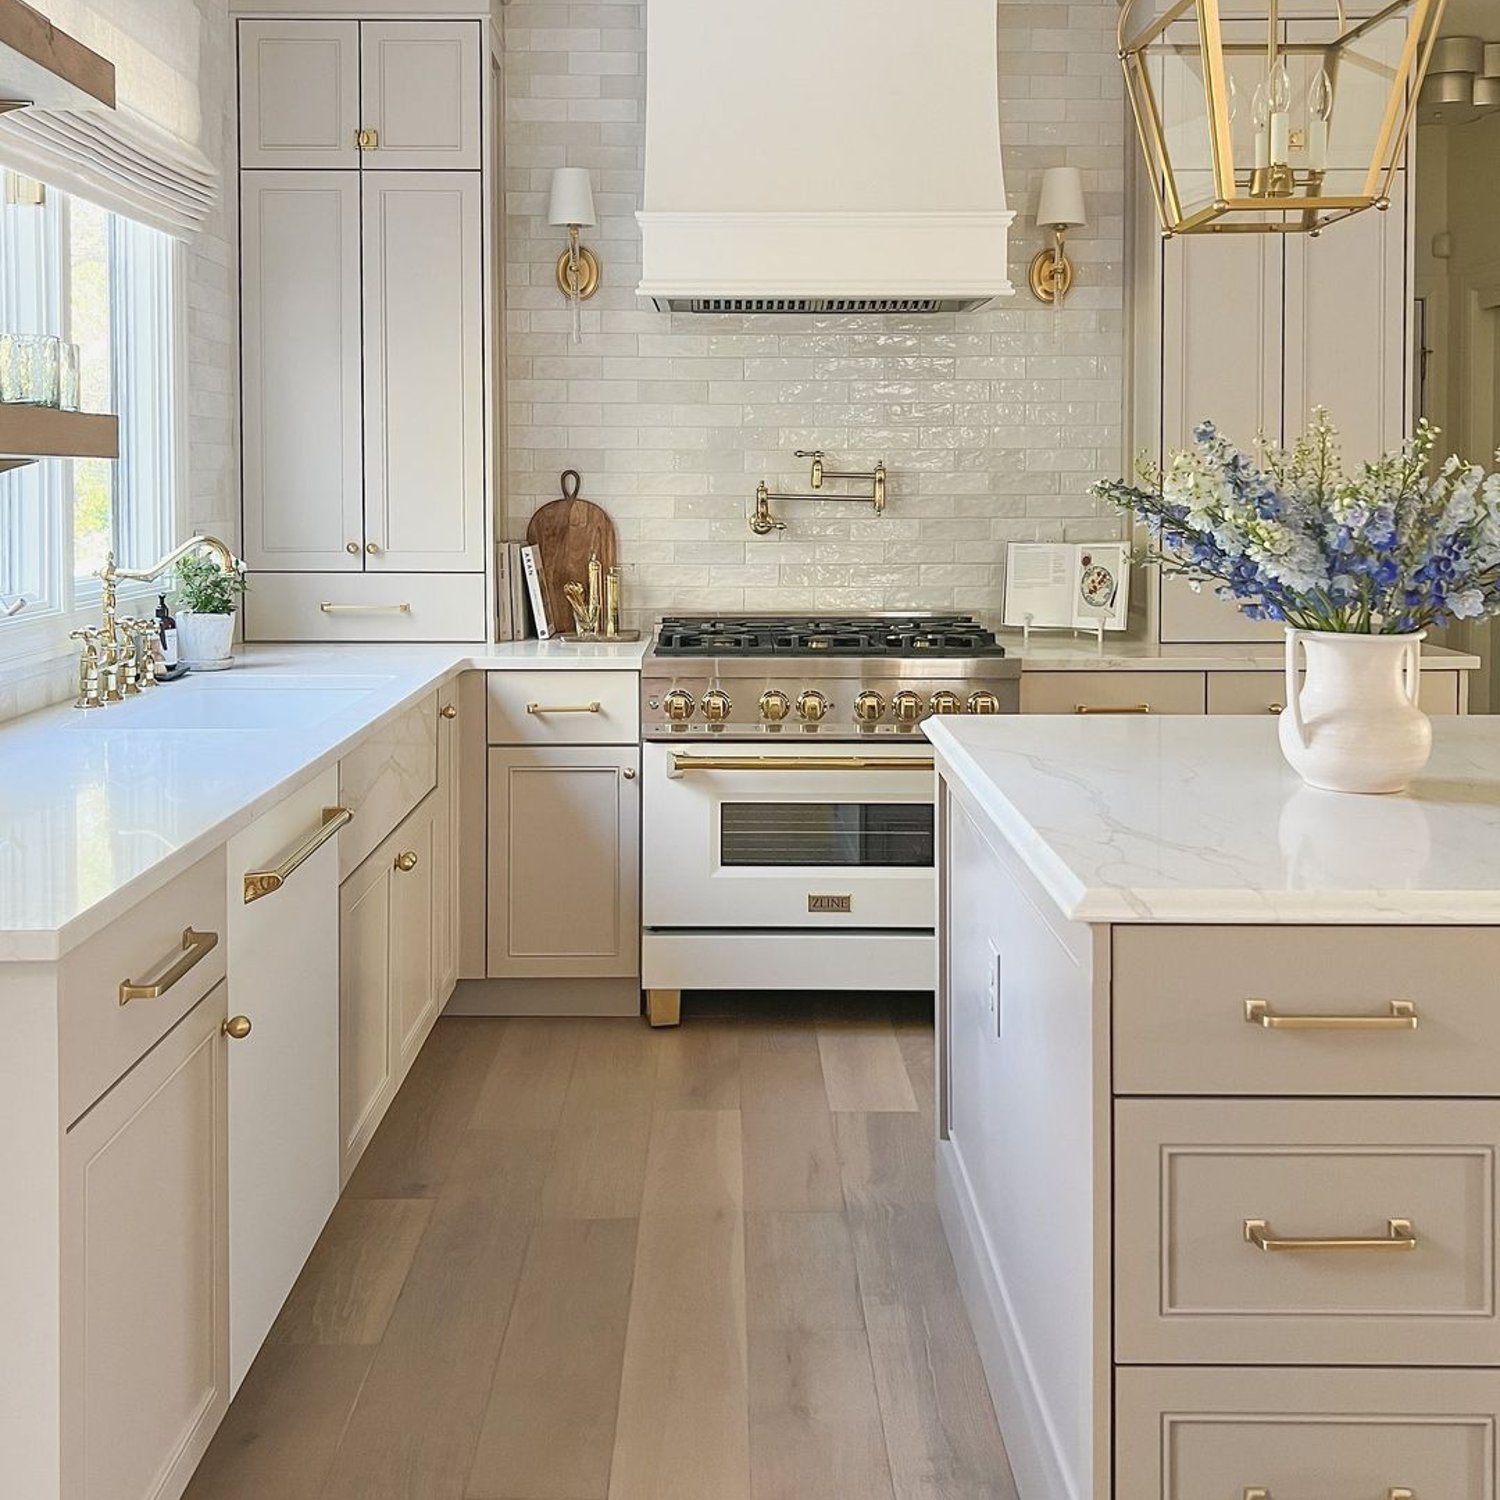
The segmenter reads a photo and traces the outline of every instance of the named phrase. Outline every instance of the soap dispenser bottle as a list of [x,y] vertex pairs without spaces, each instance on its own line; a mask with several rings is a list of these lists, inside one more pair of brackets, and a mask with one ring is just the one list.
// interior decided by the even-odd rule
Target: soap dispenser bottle
[[178,647],[177,624],[167,605],[165,594],[159,594],[159,606],[154,613],[158,624],[158,632],[162,649],[164,667],[174,669],[178,664]]

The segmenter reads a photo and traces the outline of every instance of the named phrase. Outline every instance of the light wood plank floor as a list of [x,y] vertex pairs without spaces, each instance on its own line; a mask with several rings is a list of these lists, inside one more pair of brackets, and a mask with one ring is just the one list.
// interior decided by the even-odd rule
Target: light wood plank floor
[[636,1020],[441,1020],[350,1183],[188,1492],[190,1500],[811,1500],[1011,1500],[1016,1495],[933,1200],[931,1008],[896,996],[839,1000],[779,996],[690,998],[682,1029],[654,1032]]

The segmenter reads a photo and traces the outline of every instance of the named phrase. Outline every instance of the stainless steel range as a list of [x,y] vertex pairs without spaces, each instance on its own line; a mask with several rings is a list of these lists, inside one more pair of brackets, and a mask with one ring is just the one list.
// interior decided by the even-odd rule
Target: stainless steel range
[[1021,667],[975,620],[959,615],[669,617],[662,622],[643,672],[643,979],[654,1024],[676,1021],[681,989],[930,989],[934,982],[934,781],[931,752],[919,726],[929,714],[1015,712]]

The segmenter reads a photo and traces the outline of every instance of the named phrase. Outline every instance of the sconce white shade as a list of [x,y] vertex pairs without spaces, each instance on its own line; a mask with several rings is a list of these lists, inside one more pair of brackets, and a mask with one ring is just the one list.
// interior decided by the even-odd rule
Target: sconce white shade
[[555,168],[552,176],[548,216],[548,225],[591,227],[597,223],[589,173],[587,169],[572,167]]
[[1079,227],[1087,224],[1087,218],[1081,172],[1077,167],[1047,168],[1043,174],[1036,220],[1039,226],[1046,228],[1060,228]]

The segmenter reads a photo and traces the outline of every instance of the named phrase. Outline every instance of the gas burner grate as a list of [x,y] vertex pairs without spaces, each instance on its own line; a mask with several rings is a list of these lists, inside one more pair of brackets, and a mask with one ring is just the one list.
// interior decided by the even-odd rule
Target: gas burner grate
[[666,617],[660,625],[656,649],[657,656],[739,656],[743,655],[893,657],[928,656],[968,657],[1005,655],[993,634],[967,615],[906,617],[787,616],[745,617]]

